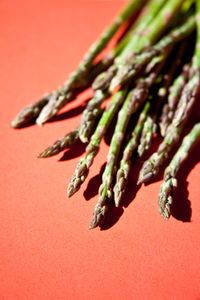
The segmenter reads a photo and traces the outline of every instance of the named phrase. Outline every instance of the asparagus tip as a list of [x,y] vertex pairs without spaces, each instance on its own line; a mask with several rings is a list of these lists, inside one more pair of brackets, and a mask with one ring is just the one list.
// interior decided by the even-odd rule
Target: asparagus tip
[[158,200],[159,210],[160,213],[166,220],[169,219],[169,218],[171,214],[171,207],[173,200],[173,194],[174,190],[177,186],[177,179],[173,177],[171,177],[164,181],[161,187],[161,188]]
[[170,212],[167,208],[161,209],[159,206],[159,211],[161,215],[162,215],[165,220],[168,220],[170,216]]
[[92,225],[92,221],[88,228],[89,230],[93,229],[97,227],[97,225],[93,224]]
[[138,186],[142,184],[143,183],[145,183],[145,181],[143,177],[142,179],[140,175],[137,182],[137,184]]
[[17,125],[16,119],[12,121],[10,125],[11,128],[18,128],[18,123]]
[[69,198],[79,190],[81,183],[80,185],[80,180],[76,181],[78,182],[74,181],[74,177],[73,175],[72,179],[69,184],[67,192],[67,198]]
[[107,205],[103,205],[102,207],[102,205],[98,203],[95,208],[94,211],[94,213],[90,224],[89,229],[92,229],[100,225],[108,208]]
[[67,198],[69,199],[75,192],[75,190],[70,187],[69,187],[67,191]]
[[36,119],[36,123],[39,127],[43,127],[41,126],[45,123],[39,118]]
[[156,176],[158,172],[158,168],[157,167],[156,168],[154,163],[152,163],[152,159],[151,161],[150,159],[146,161],[143,165],[141,171],[140,169],[139,177],[137,183],[137,185],[139,185],[143,183],[145,183],[149,181],[155,176]]
[[59,153],[58,148],[52,146],[48,148],[38,155],[38,158],[47,158],[55,155]]
[[47,151],[45,151],[41,153],[36,157],[39,158],[44,158],[48,157],[48,156],[46,152]]
[[114,197],[115,207],[119,207],[120,205],[123,192],[119,190],[118,186],[115,186],[114,193]]

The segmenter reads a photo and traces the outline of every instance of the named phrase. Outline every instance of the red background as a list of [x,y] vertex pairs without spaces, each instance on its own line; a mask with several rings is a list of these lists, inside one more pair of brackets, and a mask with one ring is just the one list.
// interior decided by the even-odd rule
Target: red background
[[[135,187],[137,165],[132,170],[125,202],[127,207],[113,212],[103,229],[88,230],[94,206],[98,199],[97,192],[100,181],[99,171],[105,161],[108,146],[104,140],[87,180],[78,193],[67,201],[66,194],[67,185],[81,154],[83,148],[80,144],[65,153],[49,159],[37,159],[37,154],[79,124],[81,110],[79,106],[84,104],[89,94],[83,94],[64,108],[58,117],[41,128],[34,126],[15,131],[9,127],[10,122],[20,109],[39,98],[45,91],[50,91],[65,81],[69,73],[74,70],[89,46],[109,23],[123,5],[124,1],[82,1],[52,0],[46,1],[0,0],[0,89],[1,93],[0,126],[0,169],[0,300],[12,300],[117,299],[200,299],[200,216],[199,183],[200,178],[199,145],[194,151],[182,169],[179,189],[177,193],[175,211],[169,221],[165,221],[159,214],[157,206],[157,198],[161,181],[141,188],[137,191]],[[195,111],[193,121],[199,117]]]

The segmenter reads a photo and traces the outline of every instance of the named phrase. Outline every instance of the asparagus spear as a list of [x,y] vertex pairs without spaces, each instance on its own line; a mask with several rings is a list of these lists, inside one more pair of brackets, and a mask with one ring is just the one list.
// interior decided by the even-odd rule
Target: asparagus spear
[[188,79],[189,71],[190,66],[187,64],[185,64],[181,73],[174,81],[172,85],[169,90],[168,101],[164,106],[162,110],[161,117],[159,123],[161,135],[164,137],[165,136],[167,131],[167,127],[169,126],[173,119],[174,113],[176,109],[182,91]]
[[[144,8],[138,21],[135,26],[135,30],[133,38],[127,44],[127,45],[122,53],[129,51],[130,47],[133,47],[134,44],[136,49],[137,49],[137,45],[136,43],[139,38],[146,27],[152,20],[156,15],[161,7],[163,6],[164,2],[163,0],[153,0],[146,6]],[[95,96],[94,99],[90,102],[92,103],[91,108],[85,110],[83,114],[82,121],[80,129],[79,136],[82,142],[88,142],[88,137],[91,130],[95,121],[96,116],[101,112],[100,106],[102,102],[104,100],[104,96],[102,100],[102,101],[96,101]],[[115,72],[115,66],[111,66],[109,70],[107,71],[106,76],[104,73],[99,75],[96,80],[94,84],[94,85],[98,86],[98,82],[100,79],[100,82],[103,75],[103,81],[109,81],[109,78],[112,78]],[[145,55],[144,60],[144,61],[141,65],[141,66],[145,65],[146,61],[146,56],[147,58],[147,63],[150,59],[149,57]],[[106,93],[106,88],[104,85],[104,90],[103,94],[108,96],[108,93]],[[150,13],[146,15],[146,14],[147,9]],[[145,14],[145,19],[142,18]],[[97,90],[98,93],[100,93],[100,90]]]
[[49,147],[38,156],[40,158],[44,158],[53,156],[68,148],[78,140],[79,134],[79,127],[69,133],[64,137],[56,141],[53,145]]
[[[160,59],[154,64],[153,65],[151,61],[151,67],[152,69],[147,72],[145,77],[140,79],[133,90],[130,91],[121,109],[118,114],[118,118],[114,133],[112,138],[108,155],[106,167],[102,177],[102,183],[99,189],[99,201],[95,207],[93,216],[89,229],[93,228],[99,225],[99,224],[103,218],[108,207],[108,204],[111,198],[111,186],[114,174],[116,170],[116,166],[120,149],[125,133],[128,124],[131,116],[134,113],[139,109],[144,102],[148,96],[149,88],[153,84],[165,61],[164,57],[160,55]],[[147,65],[147,70],[149,69]]]
[[152,0],[145,6],[144,6],[143,10],[140,15],[137,22],[136,22],[134,34],[124,49],[116,59],[116,63],[119,64],[123,64],[124,62],[130,54],[130,52],[140,52],[140,47],[138,50],[138,43],[145,34],[146,31],[149,25],[150,27],[152,23],[155,18],[159,15],[160,11],[164,6],[165,3],[166,5],[166,0]]
[[[197,93],[197,88],[199,84],[200,75],[197,75],[199,79],[195,78],[189,83],[191,85],[187,84],[182,94],[181,99],[185,99],[186,102],[190,101],[187,106],[183,116],[181,120],[177,126],[170,126],[169,131],[160,145],[157,152],[153,153],[147,161],[143,165],[139,175],[138,184],[140,184],[148,181],[155,177],[158,174],[160,166],[167,160],[169,155],[171,151],[178,142],[180,138],[181,133],[188,118],[191,112]],[[192,89],[194,89],[194,94],[192,90]],[[182,111],[182,108],[179,109]]]
[[112,98],[111,102],[108,103],[104,112],[90,141],[86,149],[86,153],[84,157],[80,159],[79,163],[77,165],[75,172],[70,181],[68,189],[68,197],[70,197],[79,189],[81,185],[85,180],[88,174],[90,166],[92,165],[94,159],[98,152],[100,143],[108,128],[119,107],[123,101],[125,96],[127,92],[127,88],[124,88],[124,89],[117,92]]
[[[137,150],[140,157],[150,148],[152,139],[154,134],[155,134],[157,127],[157,121],[159,112],[162,105],[167,95],[169,87],[173,79],[174,75],[181,63],[186,51],[187,47],[187,40],[185,43],[185,41],[181,43],[181,44],[172,54],[170,58],[169,65],[165,68],[164,72],[161,76],[161,82],[157,84],[159,85],[158,91],[154,94],[153,92],[153,96],[155,99],[154,103],[152,103],[152,106],[150,111],[145,121],[142,131],[139,145]],[[173,58],[175,54],[176,59],[171,59]],[[157,79],[160,80],[160,78]],[[152,95],[149,96],[152,97]]]
[[[37,122],[40,126],[42,124],[54,116],[74,95],[74,91],[80,88],[85,88],[88,84],[94,77],[92,78],[89,73],[93,70],[92,64],[97,56],[106,46],[110,40],[120,27],[133,16],[133,14],[137,12],[146,0],[133,0],[128,3],[120,14],[116,17],[111,25],[90,48],[85,55],[77,70],[73,73],[68,81],[64,85],[53,92],[48,94],[47,101],[41,105],[42,99],[29,106],[21,111],[16,119],[12,122],[11,126],[16,128],[26,124],[26,119],[29,121],[34,119],[38,116]],[[37,114],[33,112],[37,109]],[[111,62],[113,58],[109,57]],[[23,117],[23,123],[20,122]],[[93,73],[97,75],[96,71]]]
[[[63,138],[59,140],[53,145],[47,148],[44,152],[39,155],[39,157],[47,157],[55,155],[69,147],[77,140],[79,135],[82,142],[86,142],[89,141],[89,137],[94,123],[96,118],[101,112],[100,105],[104,98],[104,94],[100,91],[96,91],[96,96],[91,100],[89,102],[86,108],[83,113],[82,121],[82,125],[83,129],[81,134],[80,131],[80,127],[76,129],[67,135]],[[156,131],[155,120],[155,116],[157,116],[157,108],[154,112],[153,116],[149,115],[148,116],[144,124],[141,140],[138,149],[139,157],[144,153],[144,151],[148,149],[150,145],[152,134]],[[165,88],[160,88],[158,92],[158,97],[163,97],[166,91],[166,87],[167,83],[172,76],[173,70],[175,70],[177,66],[180,61],[183,54],[184,53],[185,43],[184,43],[177,55],[177,58],[173,64],[166,73],[164,77],[164,84]],[[156,107],[158,108],[158,104]]]
[[113,189],[114,193],[114,198],[116,208],[117,207],[121,204],[121,199],[125,191],[127,184],[131,163],[131,159],[132,155],[138,144],[138,139],[141,132],[148,113],[151,104],[148,100],[145,104],[143,109],[139,116],[137,123],[132,132],[132,135],[123,152],[123,156],[121,162],[120,161],[120,166],[117,172],[116,179],[116,183]]
[[117,17],[112,24],[101,36],[97,41],[93,44],[85,55],[83,60],[80,64],[77,70],[72,74],[70,78],[65,84],[62,90],[58,92],[55,92],[55,96],[52,96],[47,106],[42,110],[40,115],[37,119],[36,122],[40,125],[44,123],[55,115],[71,98],[71,94],[74,89],[80,86],[80,84],[84,79],[88,73],[92,64],[94,60],[97,56],[105,47],[113,36],[117,31],[122,24],[127,21],[132,17],[134,13],[138,11],[144,2],[144,0],[131,0],[125,8]]
[[94,97],[90,100],[83,112],[80,126],[79,135],[80,140],[84,143],[89,142],[89,138],[91,134],[93,127],[97,119],[101,113],[102,112],[101,105],[104,100],[108,97],[108,93],[106,91],[104,92],[100,91],[102,90],[97,90],[95,93]]
[[[11,123],[11,127],[15,128],[19,128],[31,121],[35,120],[39,115],[41,111],[48,103],[50,99],[53,95],[53,93],[49,93],[51,94],[45,94],[41,99],[30,105],[24,108],[16,117]],[[103,71],[104,71],[112,64],[114,57],[110,54],[93,66],[91,67],[90,72],[85,78],[80,84],[79,89],[82,89],[87,87],[97,75]],[[75,88],[74,90],[70,97],[74,97],[77,91]],[[60,92],[58,90],[60,90],[64,88],[62,87],[57,90],[58,93]],[[56,93],[54,93],[54,96],[56,96]]]
[[147,48],[147,50],[140,54],[132,57],[130,55],[125,64],[121,66],[118,72],[112,80],[109,87],[109,91],[111,92],[118,86],[126,83],[135,77],[150,60],[155,56],[159,55],[169,47],[175,44],[190,35],[195,28],[195,17],[190,17],[181,25],[176,28],[166,35],[158,42],[153,47]]
[[109,57],[113,59],[113,60],[119,56],[122,52],[123,51],[127,51],[127,49],[131,46],[129,45],[131,42],[132,46],[136,41],[135,39],[137,35],[137,39],[139,38],[142,33],[142,32],[154,18],[157,14],[166,1],[164,0],[150,0],[146,2],[145,3],[145,4],[141,10],[141,11],[138,18],[137,19],[128,30],[116,46],[106,57],[102,59],[102,61],[107,60],[107,57]]
[[94,90],[101,89],[105,90],[108,87],[111,80],[114,76],[117,70],[117,65],[127,59],[127,58],[130,54],[130,48],[131,50],[131,58],[133,55],[133,53],[137,53],[144,49],[144,47],[148,45],[149,44],[139,45],[138,41],[142,38],[142,35],[145,30],[159,12],[162,6],[164,5],[165,1],[161,0],[152,0],[144,7],[134,27],[134,31],[131,38],[130,39],[124,48],[118,56],[117,54],[114,65],[109,68],[106,72],[104,72],[97,76],[97,77],[94,81],[92,87]]
[[[145,4],[141,10],[141,11],[138,18],[128,30],[128,31],[125,35],[119,42],[113,50],[104,58],[100,61],[100,65],[105,65],[104,61],[106,62],[106,66],[108,66],[108,60],[110,65],[116,57],[117,59],[121,54],[123,50],[123,53],[127,52],[130,47],[132,48],[139,38],[141,37],[142,33],[154,18],[165,3],[165,0],[148,0],[150,1],[145,1]],[[190,5],[186,7],[187,11],[190,7]],[[95,70],[100,69],[95,67]],[[95,72],[98,74],[101,72]],[[91,77],[95,79],[95,76]],[[194,1],[192,0],[186,0],[189,1]]]
[[54,155],[55,155],[68,148],[77,141],[79,137],[81,141],[85,143],[85,142],[89,141],[90,136],[93,128],[94,123],[96,119],[101,113],[104,110],[100,108],[100,106],[102,102],[107,96],[107,94],[102,92],[101,90],[97,91],[94,96],[88,103],[82,114],[82,119],[81,123],[79,127],[73,130],[64,137],[55,142],[52,146],[48,147],[45,151],[40,154],[39,157],[48,157]]
[[[98,79],[94,81],[93,86],[94,89],[106,89],[109,85],[109,90],[112,91],[116,88],[115,87],[121,84],[127,79],[128,74],[132,77],[136,74],[131,72],[135,65],[135,54],[141,52],[145,47],[153,45],[155,41],[159,39],[162,34],[164,30],[166,30],[170,23],[177,14],[180,8],[184,1],[182,0],[169,0],[155,17],[151,23],[147,26],[148,30],[147,29],[143,32],[142,37],[140,31],[137,36],[141,37],[140,39],[136,37],[136,40],[132,42],[133,47],[127,53],[123,55],[126,51],[122,51],[121,55],[115,62],[115,72],[109,74],[109,68],[105,75],[101,75]],[[145,24],[144,28],[142,27],[143,30],[146,26]]]
[[190,71],[190,75],[188,83],[185,86],[182,93],[181,98],[179,102],[172,122],[168,129],[167,133],[164,139],[155,153],[151,155],[149,159],[144,163],[139,175],[138,184],[149,181],[158,174],[160,166],[167,160],[170,153],[179,140],[180,136],[185,124],[187,121],[190,115],[195,102],[195,100],[198,94],[200,85],[200,61],[198,53],[198,41],[197,39],[195,53],[193,59],[192,65]]
[[185,136],[182,143],[180,147],[169,164],[164,173],[164,181],[161,187],[158,202],[159,206],[159,210],[162,216],[166,219],[170,218],[171,211],[171,207],[173,200],[174,189],[177,188],[177,179],[176,177],[179,170],[184,161],[188,158],[189,152],[194,145],[195,144],[200,140],[200,123],[197,123],[192,129],[189,133],[189,134]]
[[[156,102],[156,106],[154,109],[152,118],[148,114],[150,109],[151,103],[151,96],[148,97],[148,101],[146,103],[136,126],[133,131],[132,136],[123,153],[123,157],[121,162],[120,167],[117,173],[117,181],[114,188],[114,195],[115,205],[119,206],[123,194],[125,190],[128,178],[131,162],[131,157],[133,152],[136,148],[138,144],[138,138],[142,130],[143,137],[141,137],[140,146],[146,146],[147,149],[150,145],[151,136],[155,130],[155,122],[158,111],[162,102],[166,95],[169,84],[175,72],[177,67],[180,63],[181,59],[185,52],[186,47],[185,43],[181,45],[177,54],[177,59],[172,63],[170,65],[165,71],[162,82],[161,86],[158,91],[158,98]],[[154,130],[149,130],[152,128]],[[150,125],[150,128],[147,126]],[[145,143],[143,142],[145,139]]]
[[141,170],[139,175],[138,184],[148,181],[154,177],[158,174],[159,168],[168,158],[169,154],[173,148],[175,144],[179,141],[180,135],[190,115],[196,99],[199,92],[200,86],[200,53],[199,49],[200,37],[200,4],[199,0],[196,0],[196,21],[197,33],[195,49],[189,74],[189,79],[182,92],[180,101],[179,101],[173,120],[171,124],[168,128],[167,134],[162,142],[159,147],[157,152],[154,153],[144,164]]
[[16,117],[11,123],[11,127],[14,128],[19,128],[31,121],[35,119],[39,114],[42,108],[48,103],[49,99],[49,94],[46,94],[39,100],[33,104],[32,104],[28,106],[19,113]]
[[106,98],[106,94],[100,90],[95,93],[94,97],[90,100],[85,109],[83,112],[82,121],[79,127],[73,130],[64,137],[55,142],[52,146],[48,147],[45,151],[41,153],[38,157],[43,158],[49,157],[55,155],[68,148],[73,144],[80,138],[81,141],[85,143],[85,142],[89,141],[90,136],[93,128],[94,123],[96,119],[100,114],[100,113],[104,110],[100,108],[100,105],[105,98]]
[[157,126],[154,118],[155,117],[150,114],[149,113],[144,123],[144,127],[143,125],[140,141],[137,150],[139,157],[142,157],[147,150],[149,150],[153,136],[156,132]]

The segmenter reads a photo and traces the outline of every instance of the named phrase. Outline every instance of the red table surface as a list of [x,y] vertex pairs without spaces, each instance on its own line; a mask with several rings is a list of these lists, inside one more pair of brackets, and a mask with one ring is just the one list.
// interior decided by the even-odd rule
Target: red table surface
[[[12,300],[117,299],[171,299],[182,300],[200,299],[200,214],[199,187],[200,173],[199,154],[200,146],[196,147],[182,169],[180,183],[176,196],[176,203],[173,215],[169,221],[165,221],[158,212],[157,201],[161,180],[146,186],[142,186],[139,190],[135,188],[137,165],[132,168],[128,189],[125,199],[125,207],[113,211],[113,215],[109,215],[102,229],[88,230],[94,207],[98,199],[97,190],[101,181],[100,170],[106,159],[108,148],[106,141],[102,141],[101,149],[92,167],[88,178],[78,193],[70,199],[66,198],[67,185],[84,148],[79,144],[63,154],[47,159],[37,159],[37,154],[79,124],[82,109],[86,100],[91,93],[84,93],[61,111],[59,116],[41,128],[35,125],[19,130],[14,130],[9,127],[10,122],[20,109],[39,98],[45,91],[50,91],[65,81],[68,75],[76,66],[89,46],[109,23],[123,5],[123,1],[51,1],[0,0],[0,69],[1,75],[0,146],[0,276],[0,300]],[[200,117],[195,109],[193,121]]]

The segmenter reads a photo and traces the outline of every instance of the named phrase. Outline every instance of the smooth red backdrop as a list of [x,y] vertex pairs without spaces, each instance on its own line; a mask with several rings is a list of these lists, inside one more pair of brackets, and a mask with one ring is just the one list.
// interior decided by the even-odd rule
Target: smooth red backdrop
[[[65,153],[49,159],[37,159],[37,154],[57,139],[63,136],[80,123],[80,106],[84,104],[90,93],[83,93],[77,100],[72,102],[61,111],[60,115],[42,128],[34,126],[15,131],[9,127],[10,121],[20,109],[39,98],[45,91],[50,91],[65,81],[69,73],[74,70],[88,47],[123,6],[124,1],[83,1],[52,0],[48,1],[0,0],[0,90],[1,94],[0,125],[0,169],[0,300],[38,300],[93,299],[97,300],[108,299],[158,299],[195,300],[200,299],[200,219],[199,182],[200,178],[199,145],[181,170],[182,178],[176,198],[176,209],[169,221],[165,221],[158,212],[157,199],[161,181],[136,190],[135,186],[137,166],[132,169],[128,190],[125,199],[127,207],[113,211],[113,216],[109,216],[103,229],[88,230],[94,206],[98,199],[97,192],[100,179],[99,172],[106,158],[108,146],[104,140],[101,149],[92,167],[88,178],[79,192],[70,199],[66,198],[67,185],[81,154],[84,149],[80,144]],[[193,121],[200,117],[195,111]]]

